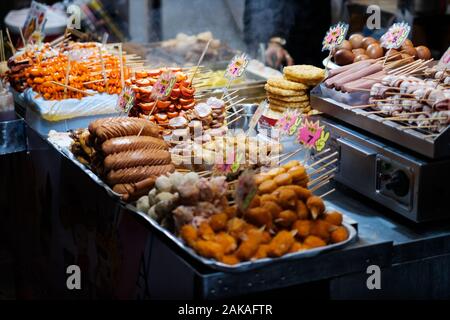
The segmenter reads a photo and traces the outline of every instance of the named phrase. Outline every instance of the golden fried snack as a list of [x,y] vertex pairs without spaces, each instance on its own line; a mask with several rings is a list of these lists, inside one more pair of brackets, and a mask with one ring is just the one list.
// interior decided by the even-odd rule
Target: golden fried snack
[[262,234],[262,239],[261,243],[264,244],[269,244],[272,239],[272,238],[271,234],[267,231],[263,231]]
[[234,218],[236,216],[237,212],[237,207],[235,204],[234,206],[230,206],[225,209],[225,213],[226,213],[229,219]]
[[298,200],[297,205],[297,215],[299,219],[304,220],[308,219],[309,215],[309,210],[306,205],[302,200]]
[[272,194],[276,196],[278,198],[277,202],[284,208],[293,207],[295,207],[297,202],[297,195],[295,191],[285,186],[284,187],[282,186],[274,191]]
[[274,177],[278,175],[286,172],[286,169],[282,167],[277,167],[273,168],[267,172],[264,173],[266,174],[273,178]]
[[198,240],[195,244],[194,247],[195,251],[202,256],[208,258],[213,258],[217,260],[221,261],[224,255],[223,249],[221,245],[215,242],[211,241],[202,240]]
[[294,181],[300,181],[306,178],[307,178],[307,173],[305,167],[304,167],[301,165],[297,166],[296,166],[289,168],[288,172],[291,176]]
[[291,175],[287,173],[283,173],[279,175],[278,175],[273,179],[275,183],[279,186],[289,185],[291,184],[293,180]]
[[289,253],[291,253],[307,250],[307,247],[301,243],[296,241],[291,247],[289,251]]
[[334,211],[326,213],[324,220],[334,225],[337,226],[341,226],[342,224],[343,218],[342,214],[336,211]]
[[284,210],[275,202],[273,201],[264,201],[262,207],[263,208],[267,210],[271,213],[272,217],[272,218],[276,219],[279,217],[279,213]]
[[268,251],[270,247],[268,244],[261,244],[258,248],[257,252],[256,253],[253,258],[256,259],[260,259],[267,258],[268,254]]
[[213,215],[212,215],[209,220],[209,223],[212,229],[216,232],[223,230],[226,228],[227,220],[228,222],[228,217],[226,213],[221,213]]
[[297,90],[295,91],[302,90],[307,90],[308,88],[309,87],[301,83],[293,82],[283,78],[284,77],[276,77],[274,78],[270,78],[266,81],[270,86],[279,88],[287,90]]
[[230,235],[236,239],[239,239],[242,233],[245,231],[247,224],[244,220],[236,217],[231,219],[227,222],[227,231]]
[[270,180],[272,178],[271,176],[264,173],[260,173],[255,176],[255,183],[257,186],[264,182],[265,181]]
[[287,163],[283,165],[282,164],[282,168],[287,169],[285,170],[289,170],[294,167],[300,166],[300,162],[296,160],[292,160]]
[[348,232],[346,228],[342,226],[338,227],[331,233],[331,242],[334,243],[338,243],[347,240],[349,236]]
[[304,240],[304,244],[311,248],[314,248],[326,246],[326,243],[320,238],[316,236],[310,235]]
[[289,228],[297,219],[297,213],[291,210],[285,210],[281,212],[276,220],[277,225],[281,226],[282,227]]
[[309,197],[306,203],[307,206],[310,211],[313,218],[313,219],[317,219],[317,217],[321,215],[325,210],[325,205],[323,201],[320,197],[316,196],[312,196],[310,197]]
[[295,182],[298,186],[300,186],[304,188],[307,188],[309,180],[309,177],[306,177],[305,179]]
[[268,255],[272,257],[279,257],[287,253],[295,241],[293,235],[290,231],[282,230],[273,238],[269,245]]
[[295,192],[298,198],[304,201],[310,197],[312,196],[312,192],[309,190],[303,187],[296,185],[288,185],[286,186],[282,186],[276,189],[274,193],[272,193],[276,195],[277,190],[278,191],[285,190],[290,190]]
[[264,226],[264,225],[270,228],[272,225],[272,215],[270,211],[265,208],[259,207],[255,208],[252,208],[247,211],[244,216],[245,219],[249,222],[259,227]]
[[264,194],[260,196],[260,202],[261,206],[264,206],[265,202],[272,201],[270,202],[275,202],[277,201],[277,197],[275,195],[271,194]]
[[222,257],[221,262],[225,264],[232,265],[238,264],[240,262],[238,258],[233,254],[229,255],[226,255]]
[[273,180],[267,180],[263,182],[263,183],[259,185],[258,190],[260,194],[269,193],[273,192],[278,186],[277,185]]
[[223,250],[224,254],[228,254],[236,250],[237,246],[236,240],[230,235],[224,232],[219,232],[215,237],[215,242],[221,245]]
[[204,240],[214,240],[215,236],[214,230],[211,227],[206,221],[205,221],[201,223],[198,229],[198,237]]
[[262,241],[263,237],[262,232],[258,230],[250,230],[247,234],[247,238],[243,241],[242,242],[236,252],[236,257],[242,261],[246,261],[251,259],[255,254],[257,252],[258,248]]
[[305,238],[310,235],[311,227],[311,221],[309,220],[296,220],[298,221],[294,222],[293,227],[296,231],[297,229],[297,235],[300,237]]
[[260,197],[259,195],[255,195],[252,200],[249,206],[249,208],[255,208],[260,206]]
[[197,230],[194,226],[190,224],[183,225],[180,231],[180,235],[181,237],[189,246],[194,247],[195,243],[197,240],[198,239]]
[[327,243],[329,242],[330,238],[330,233],[332,229],[332,225],[328,222],[323,220],[314,220],[311,227],[310,234],[318,237],[325,241]]
[[295,65],[291,66],[284,67],[283,72],[285,78],[291,81],[297,82],[312,86],[316,85],[322,81],[325,76],[325,70],[311,65]]

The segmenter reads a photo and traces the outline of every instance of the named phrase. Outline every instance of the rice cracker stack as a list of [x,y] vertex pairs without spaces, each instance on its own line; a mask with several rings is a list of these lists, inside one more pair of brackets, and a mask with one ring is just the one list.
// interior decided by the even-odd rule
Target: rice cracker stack
[[296,65],[294,66],[289,66],[284,68],[283,73],[284,73],[283,77],[272,78],[268,79],[265,88],[270,104],[270,108],[275,111],[283,112],[287,109],[296,108],[301,109],[303,113],[310,114],[314,114],[314,110],[311,110],[309,95],[310,88],[321,82],[325,76],[325,70],[309,65]]

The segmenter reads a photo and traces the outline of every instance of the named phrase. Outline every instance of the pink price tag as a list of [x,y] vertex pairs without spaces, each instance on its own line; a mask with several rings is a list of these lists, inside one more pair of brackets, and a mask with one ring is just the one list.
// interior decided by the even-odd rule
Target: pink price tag
[[302,122],[302,115],[303,114],[298,111],[292,110],[287,110],[283,115],[277,122],[276,124],[276,128],[283,134],[292,136],[292,134],[293,136]]
[[329,132],[325,132],[324,127],[320,125],[319,121],[315,122],[308,121],[306,118],[301,125],[298,131],[298,142],[308,148],[316,150],[320,152],[325,148],[326,143],[328,140],[330,135]]
[[322,42],[323,48],[322,46],[322,51],[328,50],[330,51],[335,47],[341,44],[345,39],[349,26],[347,23],[340,22],[330,27],[325,36]]
[[249,60],[248,56],[244,53],[243,54],[234,56],[230,63],[229,64],[225,72],[225,78],[232,80],[238,78],[242,75],[246,68],[249,62]]
[[151,97],[155,100],[161,100],[167,98],[171,93],[173,88],[176,81],[176,77],[172,72],[168,71],[166,71],[160,75],[157,81],[154,85],[152,89]]
[[124,87],[121,93],[118,98],[116,109],[120,112],[124,112],[124,113],[128,114],[132,107],[133,107],[135,98],[135,94],[131,87],[125,86],[127,87]]

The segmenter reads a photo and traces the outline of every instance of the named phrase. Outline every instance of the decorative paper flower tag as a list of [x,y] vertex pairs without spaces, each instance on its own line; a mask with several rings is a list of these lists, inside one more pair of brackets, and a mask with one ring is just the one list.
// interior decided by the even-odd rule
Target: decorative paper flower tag
[[349,26],[348,24],[341,22],[337,23],[337,24],[330,27],[325,36],[322,43],[323,47],[322,46],[322,51],[328,50],[330,51],[335,47],[341,44],[345,39]]
[[323,150],[330,135],[329,132],[325,132],[324,127],[320,125],[319,121],[313,122],[305,118],[301,125],[299,129],[297,138],[299,143],[304,145],[305,147],[310,149],[314,149],[319,152]]
[[408,23],[404,22],[396,23],[392,25],[389,29],[380,39],[382,46],[388,49],[396,49],[402,46],[403,43],[407,38],[411,29]]
[[172,72],[168,71],[162,73],[159,77],[157,81],[154,85],[152,89],[151,97],[155,100],[161,100],[168,97],[171,93],[173,88],[176,81],[176,77]]
[[293,110],[288,110],[284,112],[282,117],[278,120],[276,124],[276,128],[283,134],[291,136],[295,134],[299,126],[302,122],[302,115],[299,111]]
[[121,112],[128,114],[131,109],[133,106],[135,98],[135,94],[131,87],[127,86],[125,86],[122,90],[122,91],[118,98],[116,109]]
[[238,78],[242,75],[246,68],[249,62],[249,60],[248,56],[244,53],[243,54],[237,55],[233,57],[233,58],[227,67],[226,71],[224,76],[229,80],[232,80]]

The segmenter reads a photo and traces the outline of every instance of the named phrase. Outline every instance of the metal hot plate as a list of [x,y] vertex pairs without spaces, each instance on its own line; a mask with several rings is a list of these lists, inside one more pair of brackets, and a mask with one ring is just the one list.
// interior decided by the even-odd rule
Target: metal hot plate
[[450,126],[443,131],[437,134],[433,134],[432,132],[423,130],[409,129],[402,123],[390,121],[386,121],[381,115],[373,114],[361,109],[348,109],[348,105],[336,101],[332,99],[323,97],[320,86],[318,86],[311,91],[311,104],[313,108],[372,134],[387,140],[401,147],[406,148],[430,159],[440,159],[450,157]]

